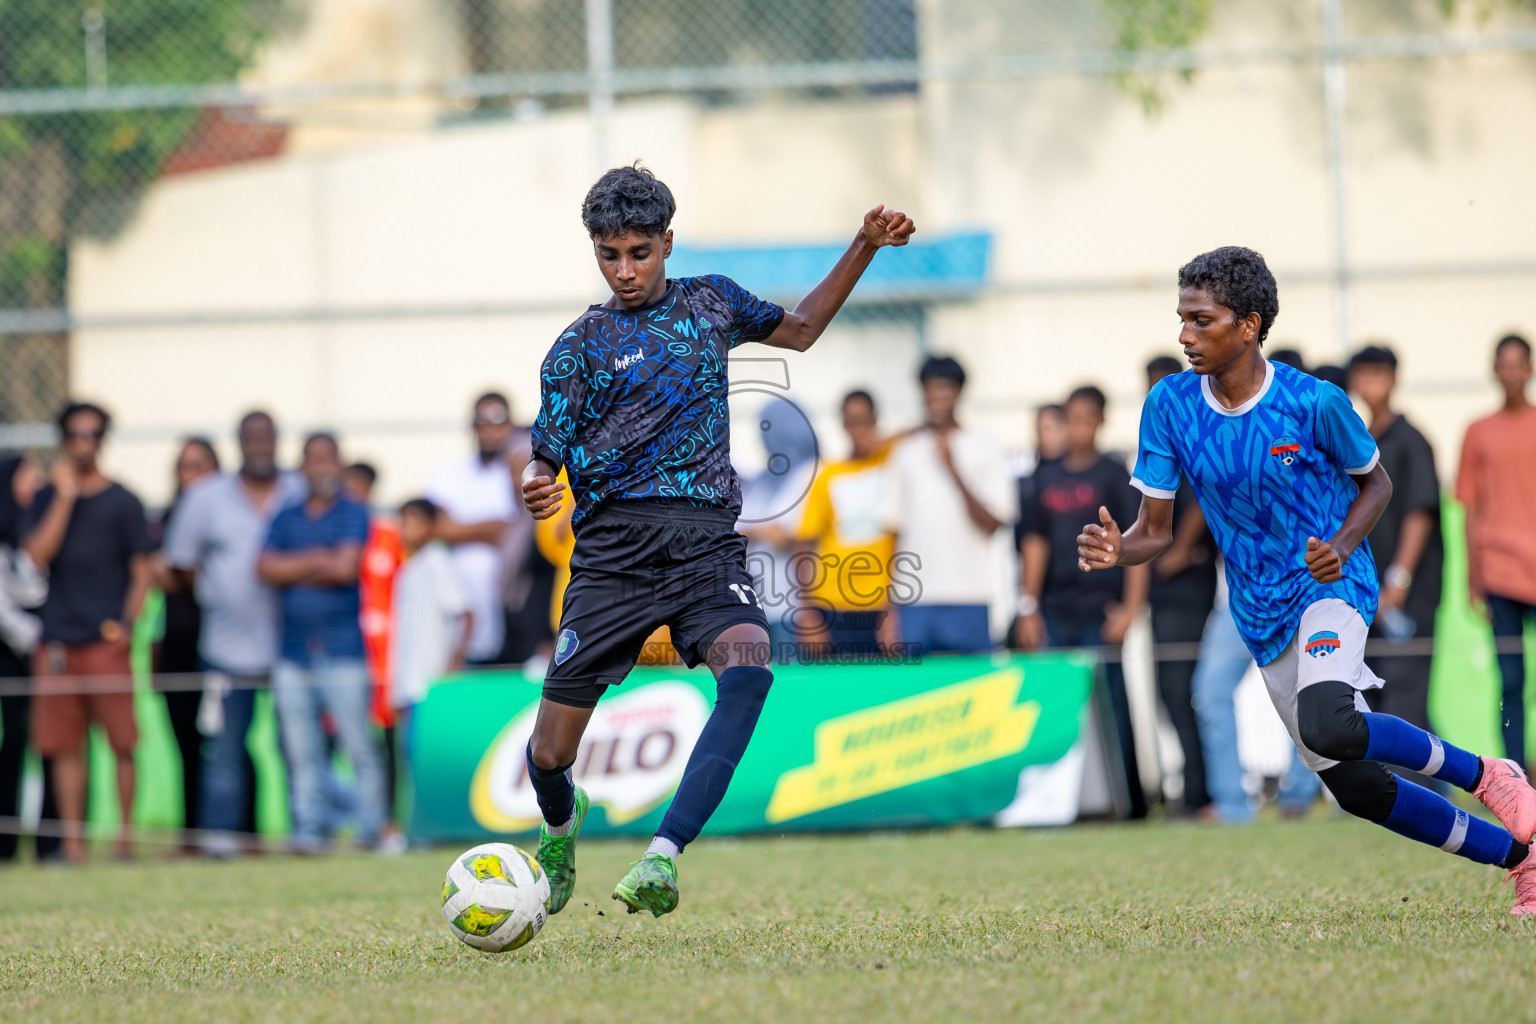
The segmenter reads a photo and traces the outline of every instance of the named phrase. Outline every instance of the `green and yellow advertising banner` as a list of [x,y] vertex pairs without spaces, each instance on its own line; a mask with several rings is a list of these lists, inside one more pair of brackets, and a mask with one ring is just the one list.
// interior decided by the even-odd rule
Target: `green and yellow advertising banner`
[[[1093,681],[1093,661],[1074,655],[931,656],[920,664],[776,665],[774,685],[746,755],[706,832],[714,834],[910,827],[987,820],[1015,801],[1024,769],[1061,762],[1078,742]],[[524,762],[541,689],[518,674],[482,673],[433,686],[413,721],[413,836],[424,839],[468,839],[535,831],[540,817]],[[572,772],[593,800],[583,835],[650,835],[658,825],[715,699],[714,681],[707,669],[638,668],[605,696],[594,712]]]

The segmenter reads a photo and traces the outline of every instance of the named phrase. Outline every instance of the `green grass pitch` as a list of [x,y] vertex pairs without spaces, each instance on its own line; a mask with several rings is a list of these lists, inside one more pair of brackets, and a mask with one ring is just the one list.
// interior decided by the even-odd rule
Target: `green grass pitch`
[[523,951],[490,957],[458,944],[445,929],[436,900],[452,849],[399,857],[263,858],[236,863],[102,863],[81,871],[19,867],[0,872],[0,1020],[568,1021],[1037,1020],[1505,1021],[1536,1018],[1536,921],[1510,918],[1511,893],[1499,874],[1351,820],[1267,821],[1246,829],[1167,825],[1076,828],[1058,831],[971,831],[701,842],[681,859],[682,905],[669,919],[630,917],[607,895],[641,844],[585,842],[574,901]]

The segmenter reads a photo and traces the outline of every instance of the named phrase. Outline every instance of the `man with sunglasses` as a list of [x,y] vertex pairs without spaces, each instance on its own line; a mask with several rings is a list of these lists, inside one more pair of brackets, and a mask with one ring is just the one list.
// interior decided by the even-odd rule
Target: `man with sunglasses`
[[501,393],[489,392],[479,397],[474,404],[472,426],[476,449],[474,456],[443,464],[431,476],[426,495],[439,507],[438,538],[448,545],[455,576],[473,612],[474,624],[467,653],[471,663],[495,663],[505,644],[506,619],[502,598],[502,557],[499,546],[510,522],[518,513],[512,473],[505,454],[515,431],[507,399]]
[[90,720],[101,724],[116,760],[116,779],[122,826],[117,845],[118,857],[130,855],[129,832],[135,787],[133,752],[138,738],[134,713],[129,649],[133,626],[151,582],[150,541],[143,506],[137,497],[101,472],[97,461],[111,418],[102,408],[88,403],[70,403],[58,417],[64,449],[51,468],[51,483],[37,494],[30,512],[23,546],[36,564],[49,568],[49,593],[40,611],[44,632],[34,662],[38,689],[34,707],[33,742],[41,757],[52,759],[53,780],[66,833],[63,848],[67,860],[78,863],[86,857],[81,828],[87,787],[84,742]]

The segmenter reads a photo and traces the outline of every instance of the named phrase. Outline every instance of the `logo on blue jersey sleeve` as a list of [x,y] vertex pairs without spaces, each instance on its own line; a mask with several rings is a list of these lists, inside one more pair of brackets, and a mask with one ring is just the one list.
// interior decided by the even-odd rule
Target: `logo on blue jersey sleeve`
[[1270,455],[1276,458],[1283,466],[1291,466],[1299,457],[1301,446],[1293,437],[1285,436],[1272,442],[1270,448]]
[[1314,658],[1324,658],[1338,650],[1341,646],[1341,642],[1337,633],[1330,631],[1319,631],[1308,638],[1305,647],[1306,654]]

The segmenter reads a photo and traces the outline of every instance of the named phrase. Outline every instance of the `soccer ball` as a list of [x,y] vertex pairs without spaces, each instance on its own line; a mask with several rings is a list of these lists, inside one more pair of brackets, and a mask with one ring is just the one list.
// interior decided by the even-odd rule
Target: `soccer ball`
[[474,847],[455,858],[449,866],[442,894],[442,911],[452,933],[463,942],[481,951],[494,953],[517,949],[532,940],[546,921],[545,901],[550,897],[550,884],[544,871],[531,855],[507,843],[488,843]]

